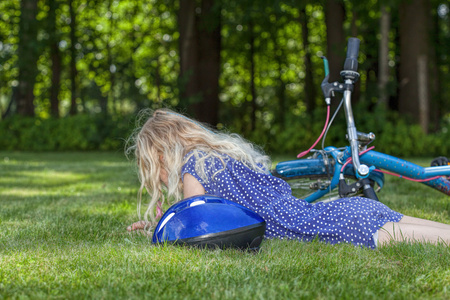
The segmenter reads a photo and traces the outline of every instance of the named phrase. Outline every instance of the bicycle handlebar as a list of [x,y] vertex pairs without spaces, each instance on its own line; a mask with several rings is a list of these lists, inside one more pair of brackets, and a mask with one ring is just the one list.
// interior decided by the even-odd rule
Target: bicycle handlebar
[[[329,106],[331,101],[331,97],[335,91],[343,92],[343,100],[346,117],[347,127],[347,137],[350,143],[354,168],[358,177],[366,178],[371,170],[365,165],[361,165],[359,161],[359,145],[358,136],[353,116],[351,101],[351,96],[355,82],[357,81],[360,75],[357,71],[358,67],[358,59],[360,40],[357,38],[349,38],[347,49],[347,56],[345,61],[343,70],[340,73],[344,80],[344,84],[340,84],[339,82],[330,83],[328,82],[329,76],[328,62],[325,56],[321,56],[324,61],[325,77],[321,85],[327,106]],[[299,156],[306,154],[302,152]],[[306,153],[310,151],[311,149],[306,152]]]
[[358,68],[358,56],[359,52],[360,40],[357,38],[349,38],[348,42],[347,51],[347,56],[345,61],[343,70],[356,72]]

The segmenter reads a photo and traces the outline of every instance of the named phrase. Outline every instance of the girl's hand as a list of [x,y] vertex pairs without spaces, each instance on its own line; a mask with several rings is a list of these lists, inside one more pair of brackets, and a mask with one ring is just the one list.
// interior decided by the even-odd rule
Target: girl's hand
[[127,231],[132,232],[130,231],[140,230],[144,230],[146,226],[150,224],[149,222],[143,221],[138,221],[127,227]]

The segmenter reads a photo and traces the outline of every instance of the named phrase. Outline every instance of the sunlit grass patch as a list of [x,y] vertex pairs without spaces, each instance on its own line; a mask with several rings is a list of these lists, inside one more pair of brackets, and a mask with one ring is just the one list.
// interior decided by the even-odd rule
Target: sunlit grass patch
[[[59,299],[101,298],[112,299],[137,299],[147,298],[170,299],[406,299],[449,299],[450,249],[445,245],[397,243],[375,250],[356,248],[350,245],[329,245],[318,242],[306,243],[283,240],[266,240],[258,253],[229,249],[212,251],[170,245],[154,246],[148,236],[127,233],[126,226],[137,219],[136,206],[138,183],[134,166],[119,154],[107,153],[0,153],[0,294],[0,298]],[[395,209],[416,216],[425,216],[437,221],[450,223],[447,197],[419,184],[411,184],[388,177],[381,199]],[[8,162],[1,158],[8,156]],[[27,176],[10,176],[20,174]]]

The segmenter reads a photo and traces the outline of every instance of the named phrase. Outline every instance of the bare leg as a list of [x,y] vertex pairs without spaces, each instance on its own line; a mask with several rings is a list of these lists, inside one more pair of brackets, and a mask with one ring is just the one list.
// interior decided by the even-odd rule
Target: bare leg
[[378,233],[378,238],[379,246],[393,241],[413,241],[437,243],[438,242],[444,242],[450,246],[450,225],[427,220],[423,219],[405,216],[397,223],[389,222],[380,229]]

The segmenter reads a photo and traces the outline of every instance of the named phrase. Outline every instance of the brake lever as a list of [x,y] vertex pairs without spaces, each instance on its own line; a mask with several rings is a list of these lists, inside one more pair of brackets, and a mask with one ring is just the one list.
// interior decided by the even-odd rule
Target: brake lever
[[378,201],[379,201],[378,197],[375,192],[370,183],[370,180],[367,178],[360,179],[360,180],[350,185],[346,183],[344,178],[342,174],[341,175],[338,186],[339,190],[339,196],[342,198],[348,197],[352,195],[356,195],[360,190],[362,190],[365,197],[371,199]]
[[349,90],[353,91],[353,84],[349,84],[341,83],[337,82],[329,83],[329,64],[327,58],[324,56],[320,56],[323,60],[324,64],[325,76],[321,84],[321,88],[325,99],[326,104],[329,105],[331,104],[331,97],[334,97],[334,91],[343,93],[345,90]]

